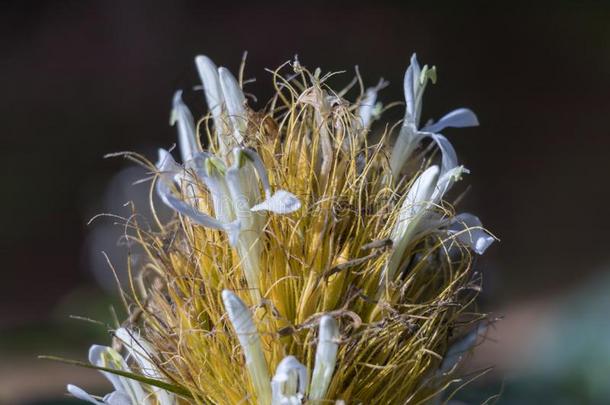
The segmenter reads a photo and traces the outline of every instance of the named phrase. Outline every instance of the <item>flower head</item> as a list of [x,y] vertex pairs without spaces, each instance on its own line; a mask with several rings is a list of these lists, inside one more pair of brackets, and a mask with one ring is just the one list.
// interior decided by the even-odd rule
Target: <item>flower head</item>
[[[449,140],[438,132],[446,128],[477,125],[476,116],[468,109],[457,109],[435,122],[420,126],[423,94],[428,83],[436,80],[436,68],[420,67],[414,54],[405,76],[406,113],[392,148],[390,124],[375,143],[366,137],[383,110],[377,96],[385,81],[365,90],[352,102],[347,99],[350,88],[333,90],[319,68],[311,72],[296,60],[271,73],[276,94],[259,112],[247,103],[238,78],[203,55],[194,59],[210,114],[198,125],[177,91],[172,104],[172,122],[177,128],[181,163],[176,162],[169,151],[161,149],[154,169],[156,176],[155,190],[161,201],[177,213],[173,220],[146,231],[134,218],[129,224],[148,256],[133,284],[131,300],[140,311],[137,326],[115,332],[125,349],[125,358],[110,349],[106,366],[124,370],[129,366],[141,376],[164,383],[155,388],[127,382],[106,374],[116,382],[113,401],[152,401],[150,405],[173,403],[288,405],[306,403],[423,403],[440,395],[456,379],[456,368],[473,338],[455,339],[451,336],[468,336],[469,326],[487,324],[471,305],[476,293],[472,254],[482,254],[494,240],[473,214],[456,214],[447,199],[465,172]],[[441,150],[440,161],[424,153],[419,160],[412,154],[427,137]],[[99,401],[76,387],[69,388],[76,397]],[[407,161],[416,163],[414,173],[404,170]]]

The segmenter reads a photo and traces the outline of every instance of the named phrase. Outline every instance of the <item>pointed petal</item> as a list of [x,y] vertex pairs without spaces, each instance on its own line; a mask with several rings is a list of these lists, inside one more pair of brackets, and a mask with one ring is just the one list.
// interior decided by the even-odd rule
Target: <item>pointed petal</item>
[[302,364],[293,356],[286,356],[278,365],[274,376],[271,382],[272,396],[272,405],[301,405],[308,385],[308,375],[307,368]]
[[229,70],[223,67],[218,68],[220,82],[225,101],[227,112],[233,126],[233,133],[236,143],[240,144],[243,140],[243,136],[247,126],[245,104],[246,100],[242,90],[234,76],[230,72]]
[[263,201],[263,202],[252,207],[251,210],[255,212],[264,210],[279,214],[286,214],[291,213],[299,209],[301,205],[300,200],[293,194],[287,191],[279,189],[271,197]]
[[259,335],[255,325],[250,311],[239,297],[229,290],[223,290],[222,295],[223,302],[230,321],[236,333],[244,354],[246,361],[246,365],[254,388],[258,403],[267,404],[271,402],[271,394],[270,379],[267,364],[262,349]]
[[405,122],[417,126],[416,117],[417,116],[416,109],[416,97],[419,84],[418,82],[420,74],[420,69],[415,52],[411,57],[411,62],[405,73],[403,84],[406,104]]
[[486,250],[495,240],[489,233],[485,231],[479,218],[469,213],[462,213],[453,218],[452,223],[449,227],[448,231],[452,234],[456,234],[459,241],[463,244],[471,248],[475,252],[481,256]]
[[79,387],[68,383],[67,387],[67,391],[73,396],[78,399],[99,405],[104,405],[104,403],[95,399],[95,398]]
[[214,120],[214,124],[217,130],[220,126],[222,107],[224,100],[219,78],[218,69],[211,59],[204,55],[197,55],[195,61],[199,76],[202,83],[207,105],[212,114]]
[[406,232],[413,220],[417,217],[419,213],[426,210],[430,205],[439,177],[439,170],[438,166],[434,165],[427,169],[413,182],[402,204],[397,221],[392,233],[392,240],[396,243],[405,236]]
[[174,96],[171,124],[178,126],[178,142],[183,164],[191,160],[195,154],[201,152],[197,139],[196,129],[193,117],[190,111],[186,105],[182,100],[182,91],[177,91]]
[[196,66],[202,83],[207,104],[213,118],[215,132],[219,146],[221,156],[225,156],[229,152],[232,141],[227,135],[228,128],[227,127],[228,123],[224,121],[222,113],[225,101],[221,85],[217,66],[205,55],[200,55],[195,58]]
[[319,334],[319,339],[316,351],[315,362],[310,389],[309,399],[313,401],[318,400],[322,401],[325,397],[333,375],[335,367],[337,354],[339,337],[339,329],[336,321],[332,316],[325,315],[320,319]]
[[458,162],[457,155],[455,150],[452,145],[446,137],[440,134],[431,133],[425,135],[429,136],[437,144],[441,152],[441,170],[440,174],[441,176],[457,166]]
[[129,396],[124,393],[116,391],[106,395],[104,398],[104,403],[108,405],[138,405],[133,403]]
[[380,291],[388,282],[394,279],[398,271],[405,251],[412,239],[417,233],[421,223],[427,213],[428,208],[432,206],[433,202],[433,197],[439,176],[439,170],[438,166],[434,165],[427,169],[413,182],[402,204],[398,218],[391,235],[393,243],[393,250],[388,262],[382,273],[379,281]]
[[428,125],[421,130],[424,131],[437,133],[448,127],[452,127],[457,128],[478,126],[479,124],[478,120],[475,114],[472,110],[465,108],[460,108],[450,112],[438,120],[438,122]]

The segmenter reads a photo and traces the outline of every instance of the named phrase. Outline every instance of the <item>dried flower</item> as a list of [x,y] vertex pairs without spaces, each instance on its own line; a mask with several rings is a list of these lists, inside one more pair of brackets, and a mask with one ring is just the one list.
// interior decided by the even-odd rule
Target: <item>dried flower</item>
[[[306,403],[423,403],[438,399],[455,377],[456,366],[474,340],[466,333],[475,325],[475,339],[487,322],[471,307],[479,287],[472,266],[472,252],[482,254],[494,240],[473,214],[456,214],[446,199],[456,181],[468,170],[461,166],[448,139],[439,133],[446,128],[478,125],[477,117],[469,109],[458,109],[420,128],[423,94],[428,81],[436,82],[436,68],[420,67],[414,54],[405,76],[406,113],[394,147],[389,147],[390,129],[380,133],[380,142],[370,144],[366,135],[383,110],[377,95],[386,82],[362,91],[355,102],[347,101],[348,88],[335,92],[319,69],[311,73],[296,60],[272,72],[275,94],[262,111],[254,111],[248,104],[240,82],[226,68],[218,67],[204,55],[195,59],[210,114],[196,124],[179,91],[174,97],[171,123],[177,126],[181,165],[163,148],[155,166],[139,155],[130,154],[156,173],[156,195],[178,215],[170,222],[148,229],[134,217],[128,223],[149,256],[126,298],[140,315],[136,325],[115,332],[128,354],[127,361],[111,348],[104,349],[113,362],[92,360],[108,369],[135,370],[145,379],[135,383],[106,374],[116,386],[113,395],[128,404],[148,403],[164,405],[170,403],[288,405]],[[413,154],[429,138],[442,155]],[[69,391],[79,398],[97,401],[80,389],[70,386]],[[456,344],[451,331],[468,336]]]

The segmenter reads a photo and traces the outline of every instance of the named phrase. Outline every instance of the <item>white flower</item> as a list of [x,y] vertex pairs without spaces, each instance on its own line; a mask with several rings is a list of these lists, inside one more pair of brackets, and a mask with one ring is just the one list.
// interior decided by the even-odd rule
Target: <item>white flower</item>
[[[175,405],[174,395],[157,387],[151,387],[136,380],[114,374],[110,372],[100,371],[112,384],[114,391],[106,395],[100,400],[94,397],[79,387],[69,384],[67,388],[68,392],[77,398],[94,404],[115,405],[153,405],[154,398],[159,405]],[[114,348],[97,345],[92,345],[89,351],[89,360],[92,365],[99,367],[103,367],[133,373],[125,359]],[[139,349],[137,356],[133,354],[128,350],[133,357],[143,375],[157,379],[162,379],[161,375],[151,360],[152,349],[150,345],[142,339],[138,338],[139,344],[146,348],[146,354],[142,353],[144,349]],[[116,331],[123,336],[131,336],[129,332],[122,328]],[[147,360],[143,361],[144,356]]]
[[190,220],[196,223],[210,228],[223,230],[227,232],[231,235],[237,235],[236,232],[239,228],[239,223],[236,221],[229,223],[222,222],[200,211],[192,205],[187,203],[176,195],[172,189],[176,179],[181,179],[184,169],[177,164],[169,153],[163,149],[159,149],[159,158],[156,166],[159,173],[159,178],[157,182],[156,189],[157,193],[163,202],[171,208],[183,215],[187,216]]
[[406,72],[404,80],[404,87],[406,103],[406,111],[403,124],[391,154],[390,163],[392,172],[395,176],[401,171],[404,165],[423,139],[429,137],[438,145],[442,154],[441,175],[451,168],[457,165],[457,159],[455,151],[447,139],[438,132],[448,127],[469,127],[478,125],[477,117],[471,110],[464,108],[457,109],[445,115],[435,123],[430,123],[419,130],[423,94],[428,80],[436,81],[436,69],[425,66],[421,69],[414,53],[411,58],[411,63]]
[[320,320],[319,339],[316,351],[315,361],[311,384],[309,384],[308,369],[295,357],[290,355],[285,357],[278,365],[273,378],[269,382],[269,370],[262,349],[259,336],[250,311],[237,295],[228,290],[224,290],[221,295],[230,321],[237,335],[246,360],[246,366],[255,389],[258,403],[262,405],[301,405],[305,400],[318,401],[324,399],[334,372],[338,348],[339,330],[335,319],[327,315],[322,316]]
[[418,229],[418,226],[424,217],[428,209],[433,203],[433,198],[439,178],[439,170],[438,166],[434,165],[424,171],[413,183],[404,199],[391,235],[393,246],[393,251],[383,272],[380,281],[380,286],[384,285],[389,281],[393,280],[406,248]]
[[[260,239],[266,219],[264,211],[280,214],[287,214],[300,209],[300,202],[296,196],[285,190],[278,190],[272,193],[266,170],[260,157],[255,151],[245,148],[233,148],[233,164],[227,167],[223,161],[207,153],[201,153],[187,163],[209,190],[214,208],[214,217],[200,211],[196,206],[186,202],[174,193],[173,186],[177,179],[184,179],[184,169],[177,165],[169,153],[161,148],[157,165],[160,175],[157,184],[157,192],[163,202],[181,214],[186,216],[199,225],[227,232],[230,244],[237,249],[252,296],[258,301],[260,297],[258,286],[260,269],[259,260],[262,249]],[[264,199],[261,198],[259,180],[264,192]]]
[[[393,250],[387,265],[382,274],[379,286],[383,286],[386,282],[394,279],[406,249],[415,236],[440,228],[443,222],[434,218],[434,207],[439,205],[442,199],[456,181],[461,179],[462,174],[469,172],[462,166],[452,167],[442,175],[438,166],[432,165],[421,174],[413,183],[404,199],[397,219],[391,234],[393,245]],[[476,238],[475,244],[479,242],[479,252],[485,244],[485,248],[494,241],[479,240],[484,237],[478,233],[469,235]],[[454,226],[448,230],[448,234],[454,234],[465,229]],[[465,232],[457,235],[464,244],[468,236]],[[480,222],[472,227],[481,226]],[[470,221],[472,218],[464,218]]]

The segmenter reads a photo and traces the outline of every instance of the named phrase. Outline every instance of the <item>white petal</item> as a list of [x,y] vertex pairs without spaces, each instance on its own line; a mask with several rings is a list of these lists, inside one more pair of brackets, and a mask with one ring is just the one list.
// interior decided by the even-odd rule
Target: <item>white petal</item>
[[251,211],[260,211],[265,210],[280,214],[285,214],[293,212],[300,208],[300,202],[296,196],[289,192],[284,190],[277,190],[272,196],[271,192],[271,188],[266,169],[262,160],[258,154],[253,150],[247,148],[243,148],[239,151],[245,155],[253,165],[265,191],[265,201],[256,205],[251,208]]
[[368,128],[371,123],[377,99],[378,87],[372,87],[367,89],[364,98],[361,100],[360,105],[358,110],[358,114],[364,128]]
[[247,148],[239,148],[238,153],[243,153],[250,161],[253,165],[263,185],[263,188],[265,192],[266,198],[269,198],[271,194],[271,189],[269,180],[266,169],[263,162],[258,153],[251,149]]
[[337,322],[332,316],[324,315],[320,320],[318,343],[316,351],[315,362],[312,378],[309,396],[309,400],[323,400],[325,397],[332,378],[335,367],[338,347],[339,333]]
[[479,124],[478,120],[475,114],[472,110],[465,108],[460,108],[450,112],[441,118],[435,123],[426,126],[421,130],[430,132],[437,133],[448,127],[452,127],[457,128],[478,126]]
[[153,361],[154,351],[151,345],[146,341],[140,337],[138,333],[134,331],[130,331],[125,328],[118,328],[115,332],[116,337],[120,339],[130,356],[135,360],[139,367],[142,374],[148,377],[158,379],[164,377],[158,370]]
[[412,221],[417,217],[419,213],[426,210],[429,206],[439,178],[439,169],[437,165],[432,165],[421,174],[412,184],[402,204],[397,221],[392,233],[392,240],[396,243],[403,238]]
[[190,111],[182,100],[182,91],[177,91],[174,96],[171,124],[173,125],[177,124],[178,128],[178,145],[180,150],[183,164],[191,160],[195,154],[201,152],[196,137],[196,129],[193,117]]
[[[122,364],[110,364],[104,359],[104,355],[114,358],[117,356],[120,357],[112,348],[104,346],[98,345],[92,345],[89,350],[89,362],[93,365],[100,367],[105,367],[117,369],[123,369]],[[107,372],[100,372],[110,381],[114,388],[116,390],[120,391],[125,389],[122,379],[120,376]],[[116,356],[113,356],[114,353]]]
[[211,59],[204,55],[198,55],[195,59],[195,61],[199,76],[202,83],[206,100],[208,107],[211,112],[215,122],[215,125],[218,129],[222,110],[224,99],[221,87],[217,66],[213,63]]
[[443,374],[451,371],[462,359],[477,342],[478,338],[484,334],[488,326],[482,322],[481,322],[471,331],[452,345],[445,355],[437,374]]
[[157,169],[161,172],[170,172],[173,177],[173,172],[177,172],[181,170],[180,166],[176,163],[172,156],[167,150],[160,148],[158,151],[158,159],[156,163]]
[[229,233],[230,239],[234,236],[233,233],[239,230],[240,225],[238,221],[228,223],[224,223],[202,212],[175,196],[171,188],[172,183],[175,176],[180,173],[182,169],[177,165],[171,156],[166,150],[159,149],[159,160],[157,164],[157,168],[160,173],[160,177],[157,182],[156,187],[157,194],[165,204],[179,213],[187,217],[192,221],[198,224],[209,228],[223,230]]
[[246,193],[246,189],[252,185],[247,185],[249,179],[245,176],[247,175],[245,168],[230,167],[227,171],[225,176],[225,180],[229,191],[234,213],[238,219],[242,221],[245,229],[251,229],[251,224],[252,214],[250,211],[252,201]]
[[67,387],[67,391],[73,396],[81,400],[89,402],[95,404],[100,405],[104,405],[104,403],[95,399],[89,394],[85,391],[79,387],[68,383]]
[[[155,352],[151,344],[141,337],[137,331],[130,331],[125,328],[120,328],[115,331],[115,335],[120,339],[130,356],[134,359],[138,366],[141,373],[147,377],[159,380],[166,380],[165,376],[160,371],[154,362]],[[173,395],[164,390],[157,387],[151,387],[154,393],[161,403],[173,403]]]
[[[110,347],[97,345],[92,345],[89,351],[89,360],[93,365],[131,372],[131,370],[121,355],[114,349]],[[148,405],[150,402],[140,382],[126,377],[119,376],[110,372],[100,371],[112,384],[116,391],[124,393],[130,397],[134,403]]]
[[481,222],[479,218],[469,213],[462,213],[453,218],[452,223],[448,229],[451,234],[457,234],[457,237],[460,242],[469,247],[475,252],[480,255],[484,254],[487,248],[495,241],[494,237],[484,230]]
[[412,184],[402,204],[397,221],[392,232],[391,236],[393,243],[393,250],[388,262],[381,275],[379,282],[381,292],[384,285],[389,281],[393,280],[396,275],[403,256],[405,251],[412,239],[417,234],[421,222],[425,217],[426,212],[432,204],[434,194],[439,176],[439,170],[438,166],[434,165],[424,171]]
[[138,405],[140,404],[133,403],[129,396],[124,393],[116,391],[106,395],[104,398],[104,403],[110,405]]
[[222,107],[224,103],[224,99],[217,67],[207,56],[200,55],[195,58],[196,65],[202,83],[207,104],[210,111],[211,111],[214,122],[214,127],[220,148],[221,155],[223,156],[230,150],[230,140],[225,138],[226,125],[223,121],[222,116]]
[[287,214],[295,211],[299,209],[301,205],[300,200],[293,194],[287,191],[279,189],[271,197],[256,205],[251,208],[251,211],[264,211],[262,210],[270,211],[277,214]]
[[202,179],[208,189],[211,196],[214,210],[214,215],[221,223],[231,223],[235,218],[231,202],[230,193],[225,180],[226,170],[226,166],[222,160],[212,155],[205,155],[201,154],[194,159],[197,163],[196,171],[198,176]]
[[452,145],[446,137],[440,134],[427,134],[438,146],[441,152],[441,170],[440,174],[441,176],[445,173],[456,167],[458,162],[457,157],[455,150]]
[[417,95],[419,87],[419,79],[421,71],[415,52],[411,57],[411,62],[405,74],[404,81],[404,88],[406,107],[405,122],[413,124],[416,126],[418,125],[417,118],[418,114],[417,112],[418,108],[417,104]]
[[302,364],[293,356],[286,356],[278,365],[276,372],[271,382],[272,396],[272,405],[301,405],[308,385],[308,377],[307,368]]
[[245,356],[247,368],[255,390],[258,403],[267,404],[271,402],[271,394],[270,379],[267,364],[262,349],[259,335],[255,325],[250,311],[237,295],[228,290],[223,290],[222,295],[223,302],[230,321],[236,333]]
[[236,143],[241,143],[247,126],[245,106],[246,99],[237,81],[227,68],[221,67],[218,69],[220,82],[225,101],[227,111],[233,126],[233,133]]
[[434,204],[438,204],[444,196],[450,189],[456,181],[461,180],[463,174],[468,174],[470,171],[462,166],[456,166],[444,173],[440,176],[433,194],[431,199]]
[[410,124],[405,121],[402,126],[391,153],[390,166],[393,175],[397,176],[418,146],[422,139],[426,136],[425,133],[418,131],[414,124]]
[[446,172],[457,166],[458,161],[456,152],[449,140],[443,135],[430,132],[419,131],[412,125],[403,125],[391,153],[390,166],[393,174],[396,175],[401,171],[404,165],[421,142],[421,141],[427,137],[437,144],[441,152],[441,175]]

